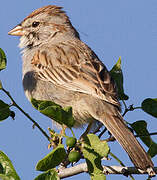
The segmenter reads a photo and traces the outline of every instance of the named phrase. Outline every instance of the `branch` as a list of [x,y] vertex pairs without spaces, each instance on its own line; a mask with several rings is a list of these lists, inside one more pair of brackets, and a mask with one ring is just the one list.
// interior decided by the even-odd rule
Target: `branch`
[[[144,174],[148,174],[148,173],[141,170],[139,170],[134,167],[129,167],[113,166],[103,166],[103,171],[105,175],[112,174],[121,174],[127,176],[130,174],[140,174],[138,175]],[[81,173],[88,172],[87,164],[86,163],[83,163],[79,164],[75,166],[68,168],[62,169],[58,174],[61,179],[76,175]],[[154,169],[157,174],[157,167],[154,168]]]
[[46,132],[42,129],[38,123],[29,116],[29,114],[28,114],[19,106],[18,105],[14,100],[8,91],[7,92],[4,88],[0,89],[10,98],[13,104],[12,105],[19,109],[32,123],[33,121],[33,123],[42,133],[48,140],[49,142],[50,139]]

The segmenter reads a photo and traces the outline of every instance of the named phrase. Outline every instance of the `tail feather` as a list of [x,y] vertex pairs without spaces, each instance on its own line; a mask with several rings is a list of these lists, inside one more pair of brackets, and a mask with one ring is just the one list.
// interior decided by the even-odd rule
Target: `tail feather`
[[121,145],[128,154],[131,160],[136,167],[142,170],[147,171],[150,176],[154,176],[155,174],[154,170],[153,169],[154,166],[152,161],[143,148],[137,140],[133,134],[128,128],[125,124],[123,119],[121,115],[120,114],[118,115],[117,116],[106,113],[105,118],[106,119],[102,121],[105,126],[115,138]]

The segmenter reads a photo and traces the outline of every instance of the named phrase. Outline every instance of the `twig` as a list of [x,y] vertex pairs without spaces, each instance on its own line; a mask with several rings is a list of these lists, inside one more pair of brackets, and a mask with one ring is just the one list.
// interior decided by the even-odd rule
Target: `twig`
[[88,172],[87,165],[86,163],[83,163],[79,164],[75,166],[68,168],[62,169],[58,174],[61,179],[72,176],[85,172]]
[[33,123],[42,133],[48,140],[49,142],[50,138],[45,131],[41,128],[39,124],[28,115],[30,114],[28,114],[19,106],[18,105],[14,100],[8,91],[7,92],[4,88],[0,89],[11,99],[12,103],[12,105],[19,109],[32,123],[33,121]]
[[[127,175],[132,174],[148,174],[148,173],[141,170],[136,169],[138,168],[133,167],[129,167],[113,166],[103,166],[103,170],[104,174],[108,175],[109,174],[123,174],[121,175],[129,174]],[[72,176],[76,175],[81,173],[88,172],[88,169],[86,163],[83,163],[79,164],[75,166],[68,168],[66,168],[60,171],[58,174],[61,179]],[[157,174],[157,167],[154,168],[154,169]]]
[[80,139],[84,138],[90,131],[93,123],[93,120],[91,120],[88,125],[85,131],[86,132],[82,132],[84,133],[80,136]]
[[125,109],[127,109],[127,106],[124,100],[122,100],[122,101],[124,105]]
[[96,127],[96,129],[93,129],[95,130],[91,133],[95,134],[101,131],[99,130],[102,128],[103,124],[101,123],[97,125],[99,126]]
[[134,111],[136,109],[141,109],[141,107],[133,107],[133,104],[128,107],[126,106],[125,102],[123,102],[125,107],[125,110],[123,114],[121,115],[124,117],[126,113],[130,111]]
[[117,140],[112,136],[109,137],[109,138],[102,140],[108,142],[113,142]]
[[97,136],[100,138],[101,138],[101,137],[107,130],[106,126],[103,131]]

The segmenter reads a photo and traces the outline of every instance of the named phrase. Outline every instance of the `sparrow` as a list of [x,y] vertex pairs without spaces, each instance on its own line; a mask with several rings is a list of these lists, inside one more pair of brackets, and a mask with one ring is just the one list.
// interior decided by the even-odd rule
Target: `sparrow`
[[134,165],[139,169],[146,171],[151,176],[155,175],[153,168],[154,166],[152,161],[131,131],[127,127],[121,114],[121,109],[117,93],[117,88],[115,83],[105,65],[100,60],[96,54],[85,43],[81,41],[79,34],[70,21],[69,18],[60,6],[49,5],[40,8],[34,11],[19,24],[8,33],[9,35],[20,36],[20,41],[19,46],[22,50],[23,68],[23,85],[26,96],[30,100],[33,98],[39,100],[50,100],[64,107],[71,106],[72,108],[74,118],[76,121],[76,127],[80,127],[84,124],[88,124],[97,121],[101,122],[121,145],[127,153]]

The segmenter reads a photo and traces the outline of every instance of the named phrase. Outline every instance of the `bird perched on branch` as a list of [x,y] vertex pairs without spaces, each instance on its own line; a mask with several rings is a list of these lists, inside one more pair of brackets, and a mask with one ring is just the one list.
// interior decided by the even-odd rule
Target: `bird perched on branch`
[[145,151],[125,124],[123,118],[120,113],[120,106],[117,95],[117,91],[115,82],[112,79],[107,69],[94,52],[84,43],[80,39],[79,34],[72,25],[68,17],[61,7],[50,5],[38,9],[33,12],[22,21],[22,22],[9,32],[10,35],[21,36],[19,47],[23,49],[23,84],[25,93],[29,100],[33,98],[40,100],[50,100],[64,107],[71,106],[73,110],[73,115],[76,121],[76,126],[81,126],[82,124],[86,124],[96,120],[101,122],[110,132],[125,150],[136,167],[142,170],[147,171],[150,176],[156,175],[153,169],[154,166],[151,160],[148,156]]

